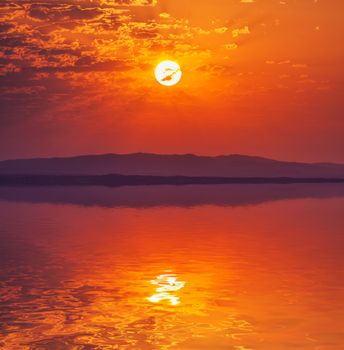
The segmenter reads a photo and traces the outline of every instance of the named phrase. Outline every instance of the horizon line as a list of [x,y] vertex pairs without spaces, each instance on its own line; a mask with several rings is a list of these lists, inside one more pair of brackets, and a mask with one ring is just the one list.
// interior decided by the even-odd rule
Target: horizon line
[[0,163],[10,161],[40,160],[57,159],[68,159],[85,157],[108,156],[127,156],[140,155],[163,156],[169,157],[172,156],[188,156],[202,158],[209,158],[234,157],[240,157],[253,158],[285,163],[323,165],[329,164],[334,165],[344,165],[344,163],[339,162],[323,161],[306,161],[284,160],[274,158],[270,158],[267,156],[263,156],[250,154],[234,153],[222,154],[210,155],[206,155],[194,153],[160,153],[150,152],[136,151],[138,152],[133,152],[117,153],[113,152],[103,153],[89,153],[55,156],[56,155],[46,156],[35,156],[20,158],[14,158],[0,159]]

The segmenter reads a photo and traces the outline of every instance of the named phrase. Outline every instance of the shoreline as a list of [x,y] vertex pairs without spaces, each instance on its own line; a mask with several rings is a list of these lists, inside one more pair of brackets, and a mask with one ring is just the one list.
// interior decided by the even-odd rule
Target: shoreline
[[178,186],[187,185],[212,185],[235,184],[301,184],[344,183],[344,178],[322,178],[316,177],[312,178],[292,177],[224,177],[170,176],[131,175],[108,174],[110,175],[0,175],[0,186],[103,186],[108,187],[131,186],[145,186],[168,185],[174,185]]

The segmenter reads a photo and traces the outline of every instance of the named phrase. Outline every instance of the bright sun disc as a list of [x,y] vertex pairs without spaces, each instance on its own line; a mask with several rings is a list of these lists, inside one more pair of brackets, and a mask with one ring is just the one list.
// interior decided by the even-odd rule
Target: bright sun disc
[[161,84],[165,86],[171,86],[176,84],[180,81],[182,76],[182,72],[180,66],[175,62],[167,60],[160,63],[158,65],[155,70],[155,76],[157,81]]

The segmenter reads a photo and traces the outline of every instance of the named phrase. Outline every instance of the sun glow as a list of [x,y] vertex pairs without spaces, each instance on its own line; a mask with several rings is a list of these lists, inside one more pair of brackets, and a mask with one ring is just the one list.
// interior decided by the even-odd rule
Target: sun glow
[[169,60],[159,63],[155,70],[155,76],[157,81],[161,84],[165,86],[171,86],[175,85],[180,81],[182,76],[182,72],[180,67],[178,63]]
[[146,299],[153,303],[157,303],[163,301],[168,301],[171,305],[175,306],[180,304],[180,300],[179,296],[175,295],[172,293],[181,289],[185,286],[185,281],[178,281],[177,275],[169,274],[162,274],[164,275],[157,276],[156,279],[151,281],[151,284],[159,286],[156,289],[156,293]]

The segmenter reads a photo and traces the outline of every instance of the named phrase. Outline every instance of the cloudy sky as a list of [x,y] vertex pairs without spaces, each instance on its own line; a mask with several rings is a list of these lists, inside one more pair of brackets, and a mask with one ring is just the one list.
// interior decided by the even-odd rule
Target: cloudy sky
[[[116,152],[121,153],[136,152],[218,154],[242,153],[288,160],[344,162],[344,47],[342,43],[344,2],[339,0],[65,0],[0,0],[0,159]],[[154,67],[163,59],[173,59],[181,65],[183,73],[182,81],[174,87],[163,87],[154,80]]]

